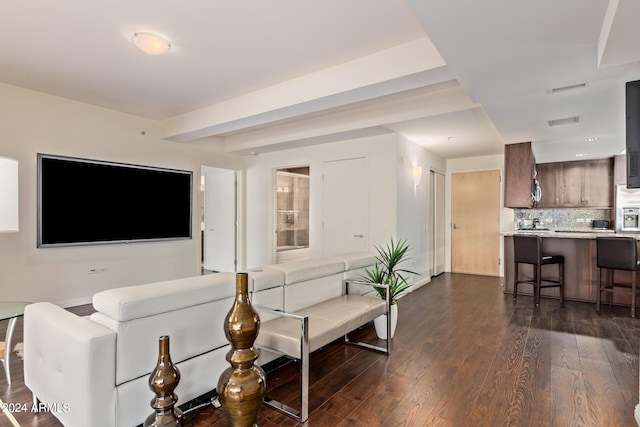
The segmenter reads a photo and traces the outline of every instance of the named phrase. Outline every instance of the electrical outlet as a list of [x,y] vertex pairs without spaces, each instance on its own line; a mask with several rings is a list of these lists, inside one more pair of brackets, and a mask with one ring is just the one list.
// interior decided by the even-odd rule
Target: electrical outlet
[[577,217],[576,222],[580,223],[584,223],[586,221],[582,218],[578,218]]

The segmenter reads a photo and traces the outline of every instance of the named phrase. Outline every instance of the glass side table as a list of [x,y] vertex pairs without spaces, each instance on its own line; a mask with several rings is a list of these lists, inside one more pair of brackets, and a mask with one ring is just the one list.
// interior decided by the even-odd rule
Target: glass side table
[[5,337],[5,343],[4,355],[0,359],[4,367],[6,379],[8,384],[11,384],[10,371],[10,358],[12,350],[11,346],[15,325],[17,318],[23,316],[25,307],[31,302],[11,301],[9,302],[0,302],[0,320],[9,320]]

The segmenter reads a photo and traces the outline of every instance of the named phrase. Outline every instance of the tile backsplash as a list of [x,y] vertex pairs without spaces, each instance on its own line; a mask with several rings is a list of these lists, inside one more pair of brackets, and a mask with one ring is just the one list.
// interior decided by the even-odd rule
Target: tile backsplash
[[551,230],[566,231],[587,231],[592,229],[592,220],[610,220],[610,228],[613,228],[612,209],[568,209],[515,209],[514,216],[514,229],[531,228],[536,219],[539,224],[538,228],[546,228]]

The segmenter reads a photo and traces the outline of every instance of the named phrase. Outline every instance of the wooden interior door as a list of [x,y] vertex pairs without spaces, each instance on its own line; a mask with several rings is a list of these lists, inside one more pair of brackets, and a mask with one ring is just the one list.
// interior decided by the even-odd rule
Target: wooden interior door
[[451,210],[452,272],[494,276],[499,276],[500,242],[499,230],[500,206],[500,172],[496,170],[479,172],[453,173],[451,179],[452,191]]

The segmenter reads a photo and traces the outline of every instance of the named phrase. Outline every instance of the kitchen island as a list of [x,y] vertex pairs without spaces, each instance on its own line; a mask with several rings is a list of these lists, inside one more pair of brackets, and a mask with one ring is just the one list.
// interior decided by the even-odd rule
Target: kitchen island
[[[505,277],[504,293],[512,294],[514,281],[514,263],[513,234],[534,235],[542,236],[542,249],[544,253],[564,256],[564,298],[568,300],[591,302],[595,302],[597,297],[597,284],[598,274],[596,254],[596,236],[630,236],[640,240],[640,234],[621,234],[611,230],[574,231],[518,230],[513,232],[503,232],[504,243]],[[559,288],[541,289],[541,297],[559,298]],[[614,304],[630,305],[630,296],[618,293],[614,297]],[[631,283],[631,277],[629,272],[616,271],[616,281]],[[533,276],[532,266],[521,264],[520,269],[521,278]],[[533,286],[519,286],[518,294],[533,295]],[[549,276],[557,273],[557,266],[543,266],[542,277],[547,277],[545,272],[549,269]],[[603,302],[608,302],[608,296],[603,295]]]

